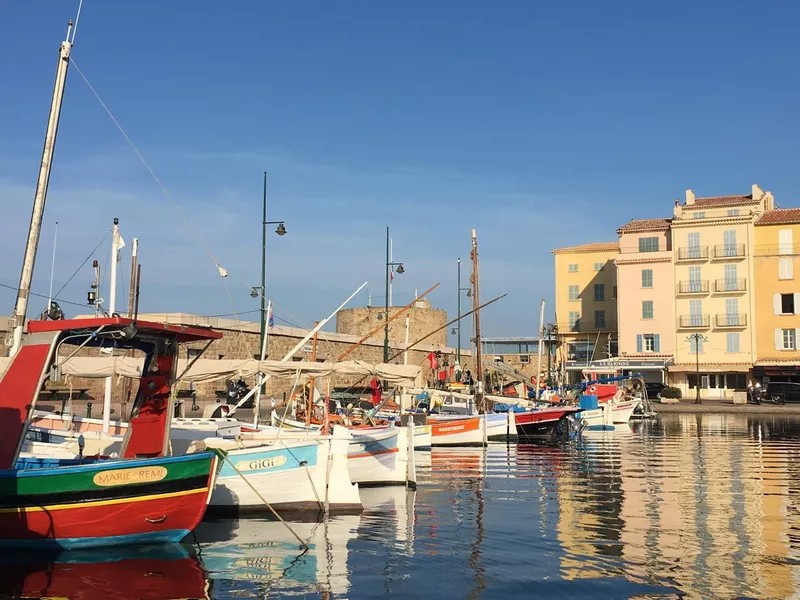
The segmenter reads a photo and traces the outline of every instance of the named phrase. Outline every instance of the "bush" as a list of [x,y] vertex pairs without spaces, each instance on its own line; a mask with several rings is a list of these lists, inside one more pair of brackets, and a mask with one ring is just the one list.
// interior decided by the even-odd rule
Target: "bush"
[[680,389],[676,387],[667,387],[659,394],[663,398],[667,398],[678,399],[682,398],[682,393]]

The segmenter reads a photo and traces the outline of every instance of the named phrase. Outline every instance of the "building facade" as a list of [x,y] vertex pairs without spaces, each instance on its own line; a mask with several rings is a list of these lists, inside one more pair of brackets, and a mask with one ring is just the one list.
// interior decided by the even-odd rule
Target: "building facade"
[[624,359],[627,371],[641,372],[647,381],[666,382],[666,368],[673,362],[675,349],[675,289],[671,232],[671,219],[656,219],[633,220],[618,229],[620,251],[615,260],[617,272],[618,300],[618,346],[620,359]]
[[555,257],[555,306],[558,335],[560,341],[559,360],[567,372],[567,380],[571,382],[580,380],[580,371],[592,361],[607,358],[616,354],[617,338],[617,275],[614,261],[619,253],[619,242],[608,242],[561,248],[552,251]]
[[731,398],[734,390],[746,388],[749,372],[755,362],[756,330],[754,323],[755,310],[753,249],[755,236],[754,225],[764,212],[774,209],[773,195],[754,185],[749,195],[696,198],[692,190],[687,190],[685,203],[675,202],[671,229],[676,290],[675,299],[675,358],[670,370],[670,378],[673,384],[682,389],[684,396],[694,396],[699,384],[703,398]]
[[755,224],[754,281],[756,293],[756,358],[752,377],[763,384],[772,381],[800,381],[800,290],[798,282],[800,262],[800,209],[776,209],[763,214]]

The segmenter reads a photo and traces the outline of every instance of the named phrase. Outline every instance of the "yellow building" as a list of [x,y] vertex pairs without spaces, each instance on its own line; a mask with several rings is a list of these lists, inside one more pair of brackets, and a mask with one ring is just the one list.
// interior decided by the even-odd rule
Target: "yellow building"
[[756,331],[754,324],[755,309],[753,252],[756,222],[762,214],[775,208],[773,196],[754,185],[751,194],[744,195],[697,198],[691,190],[687,190],[685,203],[675,202],[671,231],[676,288],[675,314],[676,318],[675,364],[669,368],[671,382],[682,389],[684,397],[694,397],[697,385],[696,364],[698,351],[701,395],[706,398],[731,398],[734,390],[745,388],[750,369],[755,361]]
[[580,373],[589,361],[607,358],[609,349],[616,355],[617,325],[617,284],[614,260],[619,252],[619,243],[594,243],[557,249],[552,251],[555,256],[555,308],[559,339],[562,343],[558,361],[566,361],[569,382],[580,381]]
[[[800,255],[800,208],[775,210],[765,213],[755,224],[755,288],[757,328],[756,339],[756,361],[753,370],[753,378],[764,383],[771,381],[800,381],[800,297],[800,292],[795,274],[800,278],[798,259]],[[796,238],[799,244],[793,244]]]

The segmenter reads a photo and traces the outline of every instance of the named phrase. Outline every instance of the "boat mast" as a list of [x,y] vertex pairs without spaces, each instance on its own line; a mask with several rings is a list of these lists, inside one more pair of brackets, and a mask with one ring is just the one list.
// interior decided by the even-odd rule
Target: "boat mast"
[[545,299],[542,299],[541,303],[538,342],[538,353],[536,377],[535,399],[539,400],[539,395],[541,388],[540,384],[543,342],[544,323]]
[[479,272],[478,251],[476,230],[472,228],[472,247],[470,256],[473,270],[471,278],[473,297],[474,322],[475,326],[476,366],[475,401],[480,412],[486,412],[486,408],[484,405],[484,392],[483,388],[484,384],[481,341],[480,330],[480,310],[479,283]]
[[70,19],[65,40],[61,43],[53,94],[37,183],[27,241],[20,278],[16,303],[10,324],[13,328],[11,340],[11,356],[15,354],[20,346],[24,329],[37,250],[40,236],[53,157],[71,49],[74,40],[72,19]]
[[[109,317],[113,317],[116,310],[117,266],[120,246],[119,219],[115,217],[113,220],[110,266],[109,300],[107,312]],[[105,377],[104,388],[103,417],[103,433],[108,435],[110,430],[111,414],[112,377]]]

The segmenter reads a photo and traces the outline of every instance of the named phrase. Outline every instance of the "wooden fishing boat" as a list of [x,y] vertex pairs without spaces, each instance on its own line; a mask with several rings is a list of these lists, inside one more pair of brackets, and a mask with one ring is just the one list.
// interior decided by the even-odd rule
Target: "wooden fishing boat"
[[[21,344],[0,381],[0,545],[72,548],[150,542],[179,541],[202,520],[215,480],[218,459],[216,453],[206,452],[184,457],[168,456],[170,417],[173,409],[172,390],[179,343],[218,339],[222,335],[205,329],[178,327],[114,317],[110,318],[29,322]],[[19,457],[26,431],[43,382],[65,361],[58,359],[58,349],[112,345],[117,348],[137,350],[145,354],[145,364],[127,433],[121,449],[121,459],[78,458],[74,459]]]
[[432,416],[428,416],[428,422],[431,426],[432,438],[432,446],[455,446],[486,445],[486,421],[482,415],[470,416]]
[[518,435],[522,438],[532,438],[551,437],[555,436],[559,425],[572,415],[578,414],[580,410],[578,407],[570,406],[562,406],[541,409],[532,411],[520,412],[514,414],[516,428]]

